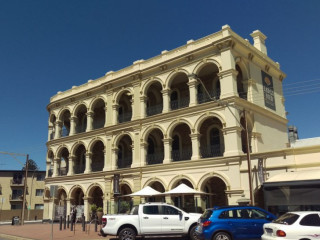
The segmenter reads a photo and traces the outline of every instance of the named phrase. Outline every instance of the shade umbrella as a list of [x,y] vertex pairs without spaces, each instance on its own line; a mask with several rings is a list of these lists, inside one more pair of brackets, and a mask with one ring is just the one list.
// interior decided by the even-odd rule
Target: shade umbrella
[[146,187],[134,193],[127,195],[128,196],[138,196],[145,197],[158,195],[162,194],[162,193],[154,189],[149,186],[146,186]]
[[205,195],[209,194],[201,191],[198,191],[190,187],[183,183],[182,183],[175,188],[169,191],[162,193],[162,195],[182,195],[197,194]]

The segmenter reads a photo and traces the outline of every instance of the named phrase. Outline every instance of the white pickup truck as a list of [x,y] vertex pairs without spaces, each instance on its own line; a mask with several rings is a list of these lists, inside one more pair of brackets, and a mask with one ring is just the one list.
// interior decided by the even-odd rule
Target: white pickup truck
[[174,206],[164,203],[144,203],[132,208],[130,214],[126,214],[104,215],[102,218],[102,227],[100,231],[102,236],[113,235],[119,237],[119,240],[135,240],[137,235],[138,236],[167,235],[183,235],[188,236],[192,240],[196,239],[195,230],[197,222],[201,215],[198,213],[187,213]]

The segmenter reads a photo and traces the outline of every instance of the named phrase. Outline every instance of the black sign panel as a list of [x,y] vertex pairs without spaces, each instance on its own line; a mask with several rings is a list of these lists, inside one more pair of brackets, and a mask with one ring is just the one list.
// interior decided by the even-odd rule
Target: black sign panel
[[119,182],[120,178],[120,174],[114,174],[113,188],[114,194],[115,195],[119,195],[120,193],[120,186]]
[[262,75],[263,88],[264,94],[265,106],[273,110],[276,110],[274,94],[273,80],[271,76],[263,71],[261,71]]

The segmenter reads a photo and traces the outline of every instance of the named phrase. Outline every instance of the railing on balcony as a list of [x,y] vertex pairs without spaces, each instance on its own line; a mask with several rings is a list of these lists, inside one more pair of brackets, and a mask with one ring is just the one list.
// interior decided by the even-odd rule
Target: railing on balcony
[[189,97],[185,97],[187,98],[182,98],[179,100],[174,100],[170,102],[171,111],[172,110],[174,110],[182,108],[188,107],[189,105],[190,100]]
[[164,153],[162,152],[158,152],[160,153],[148,154],[147,153],[146,159],[147,165],[160,164],[162,164],[164,159]]
[[173,150],[171,153],[172,161],[177,161],[190,160],[192,156],[192,149],[191,147],[189,148],[184,148],[180,151],[181,150]]
[[121,123],[130,121],[132,117],[132,111],[128,111],[130,112],[126,112],[118,115],[118,123]]
[[[210,90],[212,91],[204,92],[198,92],[197,96],[198,100],[198,102],[199,104],[207,102],[216,100],[220,99],[220,90]],[[208,94],[209,92],[210,96],[209,98]]]
[[24,186],[25,180],[26,179],[11,179],[10,181],[10,185],[13,186]]
[[220,147],[222,147],[219,144],[217,145],[210,145],[210,147],[200,147],[200,151],[202,158],[207,158],[223,156],[223,154]]
[[150,116],[162,113],[163,108],[163,104],[157,104],[159,105],[155,105],[147,107],[146,112],[147,112],[147,116]]
[[23,193],[21,194],[13,194],[11,195],[10,193],[9,200],[12,201],[23,201]]
[[124,168],[131,168],[132,160],[132,156],[129,157],[118,159],[118,161],[117,165],[119,169]]
[[74,166],[74,174],[79,174],[84,173],[85,169],[85,166]]
[[93,124],[93,128],[96,129],[103,128],[105,123],[105,119],[96,119],[98,120],[94,120]]
[[104,166],[104,162],[102,161],[97,161],[99,162],[95,161],[93,165],[92,163],[92,172],[95,172],[102,171]]
[[60,168],[60,174],[58,175],[63,176],[67,175],[68,171],[68,168],[67,167],[64,167]]
[[64,137],[69,136],[69,130],[67,128],[63,127],[61,130],[61,137]]

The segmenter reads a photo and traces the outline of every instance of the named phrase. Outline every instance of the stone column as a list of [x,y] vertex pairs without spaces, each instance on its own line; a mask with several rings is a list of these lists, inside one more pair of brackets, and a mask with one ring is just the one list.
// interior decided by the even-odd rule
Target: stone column
[[92,131],[93,129],[93,122],[94,112],[90,111],[86,113],[87,117],[87,127],[86,132]]
[[48,129],[48,141],[52,140],[54,136],[52,136],[54,133],[54,126],[49,126]]
[[91,173],[92,171],[92,165],[91,167],[92,161],[92,153],[90,152],[86,152],[85,157],[86,155],[86,164],[84,173]]
[[63,125],[62,121],[56,121],[55,124],[55,134],[54,139],[57,139],[61,137],[62,123]]
[[48,161],[47,159],[46,164],[46,178],[50,177],[49,176],[49,171],[51,167],[51,161]]
[[166,113],[170,111],[170,89],[165,89],[160,92],[163,94],[163,109],[162,113]]
[[118,104],[114,104],[113,106],[112,104],[112,111],[113,119],[112,124],[115,125],[118,123],[118,110],[119,106]]
[[86,221],[90,219],[89,216],[90,216],[89,213],[89,208],[88,197],[83,197],[84,203],[84,214]]
[[71,205],[70,198],[67,198],[66,201],[66,216],[69,216],[69,219],[71,219],[70,212],[71,214]]
[[140,109],[141,111],[140,104],[140,100],[139,102],[140,94],[140,85],[141,87],[140,81],[136,82],[135,82],[132,84],[133,88],[133,95],[131,96],[132,104],[132,120],[135,120],[141,118],[142,118],[141,115]]
[[118,147],[113,147],[112,150],[112,170],[116,170],[118,167],[117,168],[118,155],[118,151],[119,151]]
[[147,151],[148,143],[144,141],[140,143],[140,149],[141,155],[140,153],[141,159],[141,167],[146,166],[148,164],[147,161]]
[[187,84],[189,87],[190,100],[189,107],[197,105],[197,91],[198,81],[193,77],[195,76],[191,75],[187,77],[189,77],[189,82]]
[[134,135],[134,139],[132,139],[132,166],[130,167],[140,167],[141,165],[140,145],[140,134],[141,128],[139,127],[134,127],[133,130]]
[[69,167],[67,175],[70,176],[74,175],[74,161],[76,157],[77,156],[72,155],[70,156],[69,157]]
[[108,171],[112,170],[112,149],[111,151],[112,147],[111,143],[112,141],[112,135],[107,135],[107,140],[106,145],[104,149],[105,158],[104,159],[104,166],[103,171]]
[[147,98],[147,96],[141,96],[140,99],[140,111],[141,119],[145,118],[147,116],[146,112],[147,106],[146,102]]
[[235,60],[234,56],[232,52],[232,48],[233,42],[229,40],[224,41],[218,44],[218,48],[220,49],[222,65],[222,70],[218,75],[220,79],[221,93],[221,99],[232,96],[238,96],[237,87],[237,75],[238,73],[235,68]]
[[170,163],[172,160],[171,154],[171,150],[172,138],[165,138],[163,139],[164,145],[164,158],[163,162],[164,164],[166,163]]
[[196,133],[197,134],[190,134],[189,136],[191,137],[192,145],[192,155],[191,160],[198,160],[200,159],[199,148],[200,145],[199,140],[200,134]]
[[58,168],[60,159],[58,158],[54,158],[53,163],[53,172],[52,177],[57,177],[58,175]]
[[113,106],[113,92],[110,90],[108,90],[107,93],[107,101],[106,105],[108,108],[108,113],[106,113],[106,126],[111,126],[113,123],[113,113],[114,115],[112,104]]
[[107,112],[107,107],[104,107],[105,113],[105,120],[104,127],[107,127],[108,125],[108,120],[107,122],[108,117],[107,119],[108,110]]
[[70,118],[70,133],[69,135],[71,136],[75,134],[76,134],[76,129],[77,119],[79,119],[75,116],[74,116]]

